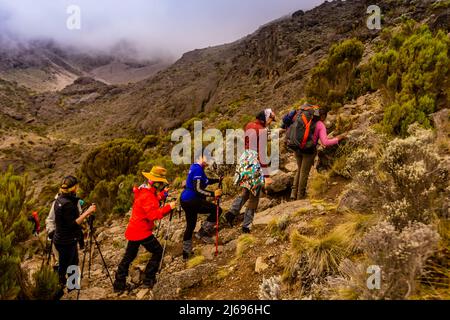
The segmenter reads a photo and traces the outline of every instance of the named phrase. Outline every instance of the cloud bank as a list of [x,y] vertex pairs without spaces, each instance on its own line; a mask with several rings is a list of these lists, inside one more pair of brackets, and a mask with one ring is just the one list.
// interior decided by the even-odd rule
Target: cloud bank
[[[157,0],[0,0],[0,34],[4,38],[13,36],[25,40],[48,38],[62,44],[88,50],[109,50],[122,41],[132,43],[143,58],[150,58],[163,55],[176,58],[186,51],[231,42],[255,31],[259,26],[300,9],[309,9],[323,2],[322,0]],[[67,21],[71,15],[66,11],[71,4],[80,8],[81,28],[73,30],[67,29]]]

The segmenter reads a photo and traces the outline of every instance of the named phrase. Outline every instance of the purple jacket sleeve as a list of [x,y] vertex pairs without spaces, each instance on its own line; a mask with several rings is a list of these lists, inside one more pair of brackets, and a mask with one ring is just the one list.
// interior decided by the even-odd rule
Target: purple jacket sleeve
[[314,134],[314,141],[317,145],[317,143],[320,138],[320,142],[326,147],[332,146],[338,144],[338,142],[339,142],[337,138],[329,139],[327,135],[327,132],[325,124],[321,121],[318,121],[316,125],[315,131]]

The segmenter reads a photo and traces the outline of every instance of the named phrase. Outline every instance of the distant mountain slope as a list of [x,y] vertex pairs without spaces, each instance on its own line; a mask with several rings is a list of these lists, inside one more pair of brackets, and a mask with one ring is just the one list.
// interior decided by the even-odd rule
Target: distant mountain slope
[[[204,112],[208,114],[230,115],[232,120],[238,121],[244,114],[254,114],[256,110],[268,107],[278,109],[294,102],[303,96],[308,72],[320,59],[331,45],[345,38],[356,37],[368,44],[381,33],[377,30],[368,30],[366,23],[368,17],[367,8],[373,2],[352,0],[327,2],[307,12],[299,11],[289,17],[272,22],[262,27],[252,34],[234,43],[192,51],[185,54],[173,65],[151,78],[128,87],[127,91],[113,102],[105,106],[103,116],[109,119],[108,123],[120,123],[135,127],[143,134],[176,127],[185,121]],[[384,16],[383,27],[397,24],[403,15],[420,21],[427,17],[438,18],[431,15],[431,1],[416,2],[414,6],[405,2],[400,2],[393,7],[391,0],[378,2]]]
[[10,39],[0,35],[0,78],[10,81],[14,81],[31,89],[38,92],[49,91],[59,91],[81,76],[91,76],[107,83],[118,84],[140,81],[153,75],[160,70],[168,66],[169,62],[164,60],[146,61],[138,61],[134,59],[125,57],[119,54],[82,53],[78,50],[61,46],[52,41],[44,40],[26,42]]

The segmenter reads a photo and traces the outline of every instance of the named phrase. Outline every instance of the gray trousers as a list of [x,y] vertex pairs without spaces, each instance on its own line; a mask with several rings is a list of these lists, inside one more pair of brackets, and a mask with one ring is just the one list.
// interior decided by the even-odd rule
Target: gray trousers
[[243,227],[249,228],[253,221],[254,215],[257,209],[259,201],[260,193],[255,196],[247,189],[243,187],[241,194],[234,201],[229,211],[236,216],[239,214],[243,206],[247,203],[247,208],[244,215]]
[[297,163],[297,171],[294,179],[294,183],[292,187],[291,195],[291,199],[299,200],[305,198],[306,192],[307,183],[310,171],[315,159],[316,153],[310,154],[296,152],[295,155]]

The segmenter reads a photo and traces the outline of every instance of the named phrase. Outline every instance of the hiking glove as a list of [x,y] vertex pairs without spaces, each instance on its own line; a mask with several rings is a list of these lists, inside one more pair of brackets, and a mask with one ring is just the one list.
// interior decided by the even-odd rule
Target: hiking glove
[[222,196],[222,190],[221,189],[217,189],[214,193],[214,195],[216,198],[220,198],[218,197]]

